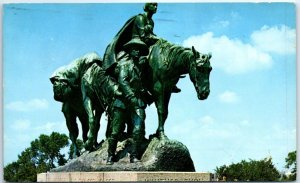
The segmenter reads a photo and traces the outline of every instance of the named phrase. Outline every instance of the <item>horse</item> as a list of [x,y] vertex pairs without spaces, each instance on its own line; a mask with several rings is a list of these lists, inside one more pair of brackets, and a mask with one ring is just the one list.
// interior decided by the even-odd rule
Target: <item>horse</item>
[[[111,132],[111,124],[110,126],[111,119],[110,114],[113,106],[111,105],[116,97],[122,97],[122,93],[119,89],[119,86],[116,80],[112,77],[106,74],[106,71],[99,64],[95,63],[88,69],[82,78],[81,84],[81,88],[83,101],[83,105],[88,115],[89,129],[88,135],[88,139],[84,145],[86,150],[93,151],[98,148],[92,145],[96,144],[98,132],[100,128],[100,119],[104,111],[108,117],[107,119],[108,121],[106,133],[105,132],[106,137],[109,137]],[[129,124],[129,120],[123,119],[127,125],[127,132],[120,135],[126,137],[131,134],[131,124]],[[125,131],[125,124],[124,127]]]
[[165,40],[160,39],[150,48],[150,52],[148,56],[148,69],[144,73],[144,83],[152,95],[157,109],[158,119],[158,126],[156,134],[160,139],[167,138],[164,131],[164,125],[166,120],[168,116],[168,107],[172,91],[172,89],[183,75],[189,74],[191,80],[196,90],[198,99],[201,100],[205,100],[208,96],[210,92],[209,76],[212,69],[210,62],[211,54],[203,54],[196,51],[194,47],[190,48],[185,48],[181,46],[173,44]]
[[69,155],[71,159],[78,157],[80,154],[77,142],[77,138],[79,133],[78,126],[76,122],[76,118],[78,117],[81,123],[82,129],[82,138],[85,143],[88,139],[87,135],[89,130],[88,115],[84,108],[82,94],[80,86],[81,79],[90,66],[94,63],[102,62],[100,58],[96,53],[89,53],[77,59],[76,59],[66,66],[58,68],[52,75],[50,78],[50,80],[53,85],[54,99],[57,101],[62,102],[62,111],[64,115],[66,120],[66,124],[69,132],[69,137],[72,143],[73,150],[73,154]]

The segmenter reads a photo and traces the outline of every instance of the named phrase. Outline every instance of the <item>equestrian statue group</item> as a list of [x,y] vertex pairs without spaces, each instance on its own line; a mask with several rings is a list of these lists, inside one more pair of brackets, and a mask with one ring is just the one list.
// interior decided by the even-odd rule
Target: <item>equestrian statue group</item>
[[136,15],[129,19],[106,48],[103,60],[95,53],[89,53],[75,60],[69,65],[56,70],[50,79],[53,85],[54,97],[55,100],[62,102],[62,111],[65,117],[70,137],[74,150],[73,158],[80,156],[79,149],[76,142],[79,132],[76,120],[78,117],[82,126],[82,136],[85,150],[90,152],[96,150],[99,146],[97,139],[97,135],[100,128],[100,119],[102,114],[106,113],[108,122],[106,132],[106,136],[108,143],[108,156],[106,162],[107,165],[112,165],[115,160],[114,158],[118,141],[125,138],[132,138],[132,151],[130,154],[130,163],[135,163],[140,161],[141,153],[141,144],[145,137],[145,108],[154,102],[157,109],[158,119],[158,126],[155,136],[160,139],[167,139],[164,130],[164,125],[168,115],[168,106],[170,99],[172,93],[177,93],[181,91],[175,84],[188,73],[197,93],[198,99],[203,100],[207,98],[210,92],[209,81],[209,76],[212,69],[210,62],[211,54],[201,54],[193,48],[187,48],[173,44],[156,36],[153,32],[154,24],[152,17],[157,12],[157,3],[146,3],[144,7],[145,13]]

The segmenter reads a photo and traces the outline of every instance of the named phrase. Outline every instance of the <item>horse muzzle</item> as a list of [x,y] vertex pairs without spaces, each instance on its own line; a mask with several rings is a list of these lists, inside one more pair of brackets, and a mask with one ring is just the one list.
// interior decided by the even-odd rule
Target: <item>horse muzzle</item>
[[204,100],[208,98],[210,92],[209,91],[207,92],[203,92],[199,95],[198,96],[199,101],[200,100]]
[[63,96],[60,90],[54,90],[54,100],[61,102],[64,102],[63,97]]
[[64,92],[63,87],[61,84],[57,84],[57,83],[53,85],[53,89],[54,97],[55,100],[60,102],[64,102],[65,100]]
[[197,96],[199,100],[203,100],[207,99],[210,93],[210,89],[208,87],[204,87],[200,92],[197,87]]

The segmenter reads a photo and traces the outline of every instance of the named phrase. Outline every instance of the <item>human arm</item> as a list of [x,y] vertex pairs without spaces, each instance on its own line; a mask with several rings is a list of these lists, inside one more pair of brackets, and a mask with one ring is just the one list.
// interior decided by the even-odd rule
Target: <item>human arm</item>
[[121,90],[124,95],[126,101],[128,101],[131,105],[135,105],[137,103],[137,99],[130,85],[130,82],[129,82],[131,78],[130,75],[130,71],[129,69],[130,65],[126,64],[120,64],[120,70],[118,79],[119,85]]
[[145,27],[145,23],[142,15],[138,15],[138,17],[137,15],[134,21],[134,24],[135,34],[139,34],[138,35],[142,41],[143,40],[144,40],[146,36]]

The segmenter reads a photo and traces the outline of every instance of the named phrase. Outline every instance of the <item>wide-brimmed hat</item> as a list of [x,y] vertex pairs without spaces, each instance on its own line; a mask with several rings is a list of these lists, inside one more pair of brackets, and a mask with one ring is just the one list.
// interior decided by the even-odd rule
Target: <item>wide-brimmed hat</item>
[[140,50],[142,56],[147,55],[148,55],[149,50],[148,49],[147,45],[142,41],[138,38],[134,38],[132,39],[124,45],[124,50],[127,52],[132,48],[134,47]]

